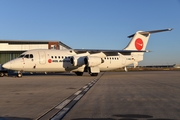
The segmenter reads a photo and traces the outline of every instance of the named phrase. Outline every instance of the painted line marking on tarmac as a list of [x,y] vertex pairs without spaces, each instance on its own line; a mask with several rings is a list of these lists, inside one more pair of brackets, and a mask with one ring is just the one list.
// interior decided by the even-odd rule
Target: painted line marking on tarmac
[[84,89],[88,87],[88,86],[87,85],[82,88]]
[[78,91],[73,95],[77,95],[81,93],[83,91],[80,90]]
[[71,109],[87,92],[103,75],[104,73],[102,74],[97,78],[87,84],[73,94],[71,95],[66,99],[55,107],[43,115],[38,118],[37,120],[42,120],[46,119],[55,120],[61,120]]
[[[78,91],[73,95],[76,95],[74,99],[70,100],[72,101],[66,106],[70,107],[67,109],[68,108],[64,109],[64,108],[57,113],[51,120],[59,120],[63,118],[74,105],[83,97],[86,93],[93,85],[92,82],[94,81],[92,81],[87,84],[89,85],[85,85],[85,86],[81,88],[82,89]],[[72,105],[68,106],[70,103]]]
[[70,108],[63,108],[61,112],[60,112],[54,117],[50,119],[53,120],[61,120],[58,118],[63,118],[64,115],[68,112]]
[[87,92],[89,89],[90,88],[87,88],[83,91]]
[[54,108],[58,109],[61,109],[67,105],[67,104],[72,100],[68,99],[66,100],[61,103],[56,107]]
[[77,96],[74,100],[78,100],[84,95],[82,94],[81,94]]

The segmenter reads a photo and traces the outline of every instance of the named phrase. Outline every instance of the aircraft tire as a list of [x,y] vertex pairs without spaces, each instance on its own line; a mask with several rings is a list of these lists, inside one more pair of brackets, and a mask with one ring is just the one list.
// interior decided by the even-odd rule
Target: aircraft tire
[[83,74],[83,72],[76,72],[74,73],[78,76],[82,76]]
[[89,75],[94,76],[98,76],[98,73],[92,73]]
[[22,73],[18,73],[17,76],[17,77],[21,78],[22,77]]
[[2,71],[0,74],[0,77],[3,77],[4,75],[4,73]]

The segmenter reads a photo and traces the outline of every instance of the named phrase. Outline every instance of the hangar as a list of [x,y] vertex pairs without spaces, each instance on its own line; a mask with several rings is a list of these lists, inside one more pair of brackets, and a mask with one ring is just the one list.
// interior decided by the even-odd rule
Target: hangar
[[51,40],[47,41],[38,41],[32,40],[34,41],[28,40],[29,41],[25,40],[0,40],[0,64],[4,64],[4,63],[13,59],[17,57],[22,53],[28,50],[35,49],[70,49],[72,48],[66,45],[60,41],[55,41]]

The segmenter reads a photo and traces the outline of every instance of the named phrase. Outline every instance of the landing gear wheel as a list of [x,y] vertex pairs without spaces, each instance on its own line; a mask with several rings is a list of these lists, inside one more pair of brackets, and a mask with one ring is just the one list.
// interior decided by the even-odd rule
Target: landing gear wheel
[[0,77],[3,77],[4,75],[4,73],[0,73]]
[[22,73],[18,73],[17,76],[17,77],[21,78],[22,77]]
[[3,74],[6,76],[8,76],[8,73]]
[[74,73],[78,76],[82,76],[83,74],[83,72],[76,72]]
[[92,73],[89,75],[94,76],[98,76],[98,73]]

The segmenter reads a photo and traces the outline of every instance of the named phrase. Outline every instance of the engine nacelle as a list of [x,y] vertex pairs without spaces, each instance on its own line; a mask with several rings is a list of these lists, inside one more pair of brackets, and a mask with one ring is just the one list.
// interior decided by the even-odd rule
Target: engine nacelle
[[97,66],[104,62],[105,61],[101,58],[96,56],[88,56],[84,58],[84,62],[87,66],[92,67]]
[[80,56],[74,56],[72,57],[71,57],[70,61],[73,66],[81,66],[85,64],[84,61],[84,57]]

